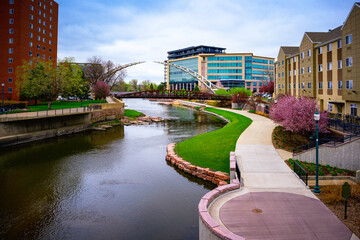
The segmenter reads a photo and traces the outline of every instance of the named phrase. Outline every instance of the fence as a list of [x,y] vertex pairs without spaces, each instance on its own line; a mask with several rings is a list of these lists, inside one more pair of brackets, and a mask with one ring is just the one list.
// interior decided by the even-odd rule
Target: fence
[[346,115],[340,114],[329,113],[328,116],[331,119],[335,120],[339,120],[345,123],[359,125],[360,127],[360,117],[356,116],[354,116],[347,114]]
[[360,134],[360,126],[359,124],[347,122],[340,119],[330,118],[329,121],[329,126],[334,129],[345,133]]
[[307,187],[308,183],[308,175],[307,171],[300,166],[296,161],[295,159],[293,162],[293,167],[294,171],[299,177],[306,185]]
[[103,106],[99,105],[93,105],[89,106],[77,108],[58,109],[41,111],[29,112],[14,113],[8,114],[4,114],[0,115],[0,122],[12,121],[14,120],[24,119],[41,118],[39,117],[55,116],[64,115],[78,113],[86,112],[90,112],[96,110],[101,110]]

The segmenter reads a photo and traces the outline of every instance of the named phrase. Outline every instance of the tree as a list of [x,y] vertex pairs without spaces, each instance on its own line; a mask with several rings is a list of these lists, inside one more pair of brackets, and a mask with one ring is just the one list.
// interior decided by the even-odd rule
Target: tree
[[129,82],[130,86],[130,91],[131,91],[135,92],[139,90],[138,84],[138,80],[137,79],[133,79]]
[[200,90],[198,86],[199,85],[196,85],[193,90],[193,91],[198,92],[200,92]]
[[273,94],[274,92],[274,83],[272,80],[270,83],[269,81],[267,85],[263,85],[260,89],[259,91],[260,93],[264,93]]
[[162,82],[157,86],[157,90],[165,90],[167,85],[165,82]]
[[250,110],[254,110],[256,111],[258,106],[262,103],[262,100],[260,96],[253,96],[255,95],[251,96],[249,99],[249,102]]
[[150,86],[151,84],[150,80],[145,80],[141,82],[141,89],[140,87],[141,91],[143,91],[150,90]]
[[[305,134],[311,133],[315,130],[315,126],[314,115],[315,111],[318,107],[316,100],[305,97],[297,98],[289,96],[284,96],[277,101],[277,104],[274,104],[270,109],[269,117],[276,123],[278,123],[283,126],[287,130],[293,132]],[[328,133],[328,120],[327,113],[321,112],[320,115],[319,127],[319,131],[323,133]]]
[[89,57],[88,62],[92,64],[86,67],[85,76],[91,86],[94,86],[98,81],[102,81],[110,86],[110,89],[114,88],[119,82],[125,78],[127,74],[125,69],[121,69],[121,65],[117,65],[111,61],[110,60],[106,61],[99,57],[94,56],[90,58]]
[[[48,103],[49,110],[53,101],[61,94],[70,94],[69,91],[74,91],[81,87],[81,86],[77,84],[82,82],[80,67],[72,64],[73,58],[66,58],[55,65],[49,61],[40,61],[38,58],[33,61],[24,61],[23,65],[19,66],[17,70],[18,86],[21,95],[27,98],[34,98]],[[33,62],[37,62],[34,65]]]
[[152,82],[150,85],[150,90],[153,90],[154,89],[153,84]]
[[94,93],[95,97],[95,99],[103,99],[110,95],[110,89],[109,85],[103,82],[103,81],[99,81],[93,86],[92,91]]

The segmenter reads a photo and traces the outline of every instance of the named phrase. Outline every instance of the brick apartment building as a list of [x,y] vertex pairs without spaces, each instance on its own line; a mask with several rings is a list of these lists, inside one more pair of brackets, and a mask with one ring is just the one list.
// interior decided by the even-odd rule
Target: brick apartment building
[[52,0],[0,0],[0,84],[4,83],[4,90],[5,100],[19,100],[19,94],[16,88],[16,71],[17,67],[23,64],[23,61],[30,61],[37,58],[48,61],[52,61],[56,64],[57,58],[58,24],[58,4]]
[[304,96],[317,99],[321,110],[325,110],[331,113],[345,115],[360,116],[358,109],[360,105],[360,3],[356,1],[345,20],[344,24],[327,32],[305,32],[301,42],[299,46],[281,46],[279,52],[275,66],[275,95],[286,94],[298,97]]

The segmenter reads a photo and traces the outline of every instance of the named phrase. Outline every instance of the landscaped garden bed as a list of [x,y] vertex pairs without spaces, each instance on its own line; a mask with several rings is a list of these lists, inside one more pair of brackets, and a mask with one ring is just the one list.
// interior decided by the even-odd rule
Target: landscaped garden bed
[[[319,176],[356,176],[356,172],[346,169],[342,169],[328,165],[323,165],[319,164],[319,173],[318,171]],[[289,160],[285,160],[286,164],[293,170],[294,162],[295,161],[305,170],[308,172],[308,175],[315,175],[316,173],[316,165],[317,164],[304,161],[304,162],[298,160],[294,160],[290,158]]]
[[89,105],[90,104],[103,103],[107,103],[107,101],[105,100],[85,100],[81,102],[79,101],[56,101],[51,104],[51,108],[49,110],[48,107],[48,103],[40,103],[36,105],[28,105],[27,107],[27,111],[42,111],[58,109],[75,108],[85,107]]
[[360,209],[360,184],[351,185],[351,197],[347,201],[347,219],[344,219],[344,207],[345,209],[344,199],[342,196],[342,186],[338,185],[321,187],[321,192],[318,196],[321,201],[357,236],[360,237],[360,213],[359,215]]
[[292,152],[294,148],[296,148],[307,144],[311,142],[311,140],[306,136],[300,134],[285,130],[285,128],[281,126],[277,126],[274,130],[272,136],[273,146],[274,144],[275,148],[287,150]]

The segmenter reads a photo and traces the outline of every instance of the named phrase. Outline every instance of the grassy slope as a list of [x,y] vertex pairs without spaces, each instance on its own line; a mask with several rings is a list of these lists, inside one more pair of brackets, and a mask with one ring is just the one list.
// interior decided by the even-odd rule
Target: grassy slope
[[[81,107],[81,102],[73,101],[56,101],[51,104],[51,109],[49,110],[56,109],[75,108]],[[41,104],[33,105],[28,105],[27,109],[31,111],[41,111],[48,110],[48,104],[46,103],[39,103]],[[82,102],[82,107],[90,105],[88,104],[98,103],[101,101],[99,100],[87,100]],[[104,101],[103,99],[102,103],[106,103],[105,99]]]
[[235,150],[236,141],[244,130],[251,124],[252,120],[241,115],[226,111],[210,108],[205,108],[206,111],[213,112],[226,118],[231,122],[221,129],[211,132],[198,135],[192,138],[177,144],[175,150],[179,156],[195,165],[219,171],[228,172],[229,174],[229,152]]
[[135,110],[127,109],[125,109],[124,116],[131,118],[135,118],[137,117],[144,116],[144,114]]

